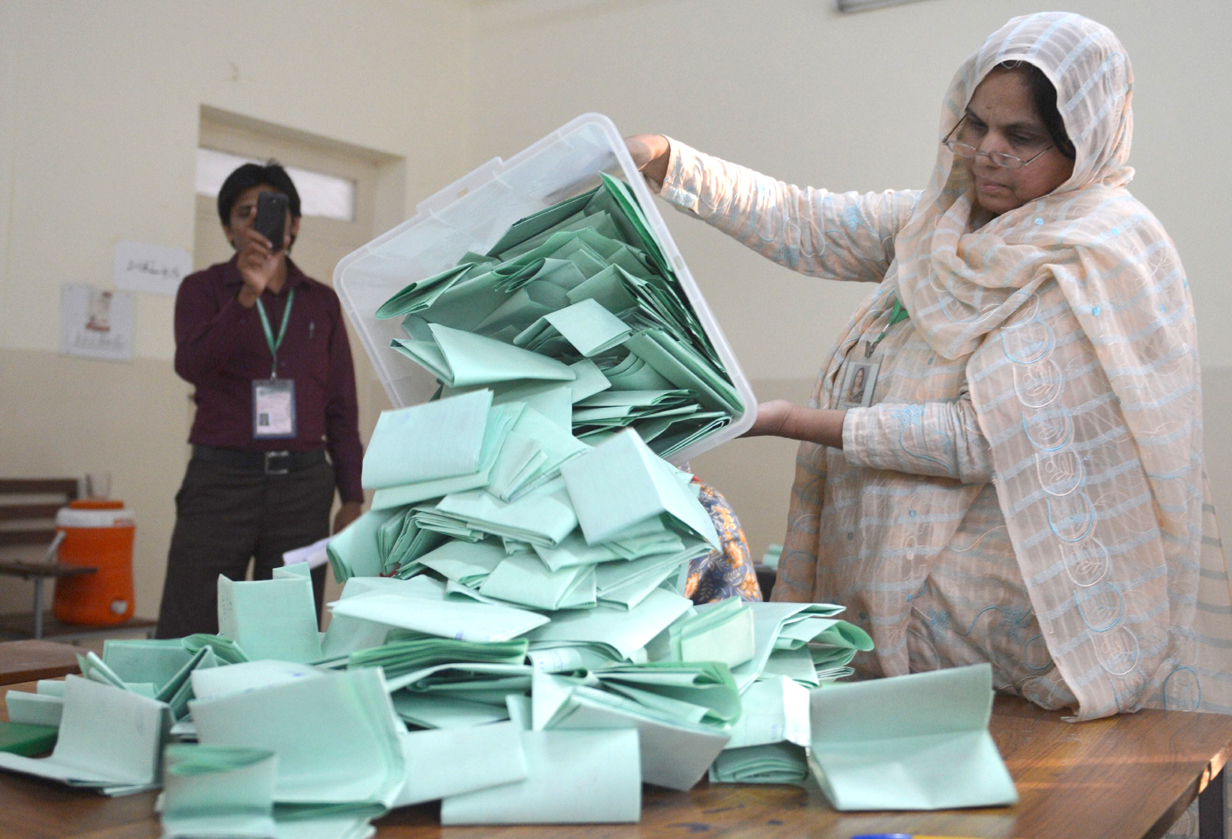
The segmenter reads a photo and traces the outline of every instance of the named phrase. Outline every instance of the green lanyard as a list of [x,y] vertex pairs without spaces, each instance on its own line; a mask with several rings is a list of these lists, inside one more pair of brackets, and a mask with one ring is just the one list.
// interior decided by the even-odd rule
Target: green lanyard
[[265,337],[272,356],[272,366],[271,379],[277,379],[277,351],[281,344],[287,330],[294,296],[294,288],[288,292],[287,300],[278,335],[276,341],[273,335],[270,323],[260,297],[256,301],[261,322]]
[[885,336],[890,327],[904,320],[909,319],[909,313],[902,305],[900,301],[896,298],[892,307],[889,321],[874,341],[866,347],[866,358],[870,357],[877,346]]

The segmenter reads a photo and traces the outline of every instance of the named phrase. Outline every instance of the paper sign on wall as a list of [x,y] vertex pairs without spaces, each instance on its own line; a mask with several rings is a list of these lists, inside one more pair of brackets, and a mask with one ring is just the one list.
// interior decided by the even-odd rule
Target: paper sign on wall
[[128,291],[174,295],[177,291],[181,280],[191,272],[191,255],[185,250],[132,241],[122,240],[116,243],[114,250],[114,281],[117,289]]
[[123,361],[131,360],[134,323],[134,308],[132,295],[122,292],[115,292],[87,285],[65,284],[62,289],[62,325],[61,352],[100,359]]

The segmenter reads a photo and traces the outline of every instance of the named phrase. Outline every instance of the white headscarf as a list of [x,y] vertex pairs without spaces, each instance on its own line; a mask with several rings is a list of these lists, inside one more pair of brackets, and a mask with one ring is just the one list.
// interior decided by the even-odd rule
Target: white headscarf
[[[1154,706],[1232,712],[1227,643],[1232,637],[1226,564],[1215,537],[1203,552],[1205,478],[1202,471],[1201,394],[1192,302],[1179,256],[1158,220],[1124,188],[1134,174],[1127,164],[1132,133],[1132,72],[1124,49],[1109,29],[1076,14],[1046,13],[1012,19],[960,67],[945,96],[939,135],[954,129],[978,84],[1002,62],[1026,61],[1042,70],[1057,90],[1057,105],[1077,154],[1072,176],[1056,189],[971,231],[972,191],[967,167],[942,145],[930,183],[895,243],[896,261],[886,278],[889,292],[869,299],[837,346],[846,347],[886,310],[896,291],[921,334],[937,354],[966,365],[966,381],[982,430],[992,447],[997,495],[1030,597],[1053,660],[1080,703],[1080,719]],[[947,510],[972,503],[970,488],[924,482],[916,502]],[[841,352],[823,374],[819,404],[837,408]],[[928,547],[935,554],[952,534],[940,529]]]

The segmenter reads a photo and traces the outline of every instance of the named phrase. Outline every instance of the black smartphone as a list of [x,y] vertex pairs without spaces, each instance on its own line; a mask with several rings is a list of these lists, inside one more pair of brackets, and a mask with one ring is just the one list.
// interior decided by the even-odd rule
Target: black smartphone
[[254,229],[268,239],[271,243],[275,252],[281,250],[283,244],[288,204],[287,196],[281,193],[268,191],[263,191],[258,194],[256,217],[253,224]]

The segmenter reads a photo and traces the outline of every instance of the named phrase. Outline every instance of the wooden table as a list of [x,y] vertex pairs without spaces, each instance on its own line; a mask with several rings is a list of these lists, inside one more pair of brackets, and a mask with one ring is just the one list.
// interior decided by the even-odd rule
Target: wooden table
[[78,651],[66,644],[40,640],[26,640],[24,641],[0,642],[0,685],[5,685],[61,677],[67,674],[80,672],[76,657]]
[[[1232,716],[1153,711],[1074,725],[1062,722],[1059,713],[1042,711],[1019,699],[998,696],[990,729],[1017,785],[1021,800],[1013,807],[966,811],[855,814],[834,813],[816,787],[707,785],[704,781],[688,794],[646,786],[641,823],[629,825],[440,828],[438,804],[397,809],[377,822],[380,839],[506,837],[582,837],[596,839],[644,837],[828,837],[846,839],[859,833],[900,832],[972,837],[1051,839],[1152,839],[1159,838],[1203,789],[1203,804],[1217,805],[1216,814],[1222,814],[1222,769],[1232,750]],[[0,836],[20,836],[32,839],[159,837],[159,824],[152,812],[154,793],[112,799],[5,772],[0,778]],[[1204,816],[1203,829],[1223,829]]]

